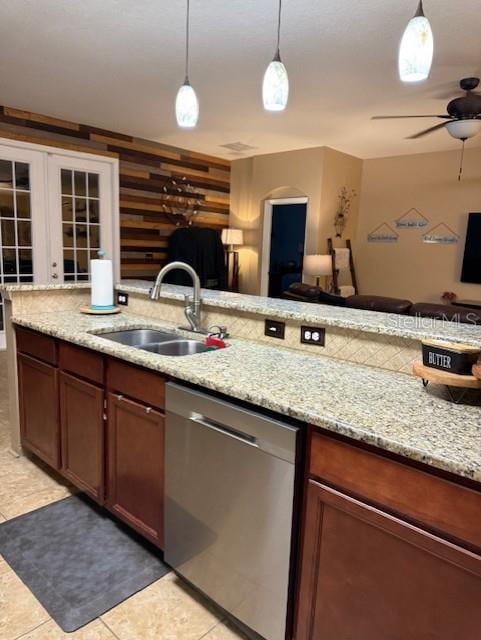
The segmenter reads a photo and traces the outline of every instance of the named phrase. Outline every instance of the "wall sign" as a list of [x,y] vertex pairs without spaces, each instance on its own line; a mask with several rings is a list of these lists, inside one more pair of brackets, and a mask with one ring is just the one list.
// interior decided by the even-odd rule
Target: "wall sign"
[[434,227],[423,235],[423,242],[433,244],[456,244],[458,241],[460,236],[452,230],[449,226],[444,223],[440,223]]
[[427,218],[420,213],[416,208],[411,208],[399,218],[395,220],[397,228],[421,228],[427,226],[428,222],[429,222]]
[[388,223],[383,223],[377,227],[369,233],[367,238],[368,242],[383,243],[393,243],[398,241],[399,235]]

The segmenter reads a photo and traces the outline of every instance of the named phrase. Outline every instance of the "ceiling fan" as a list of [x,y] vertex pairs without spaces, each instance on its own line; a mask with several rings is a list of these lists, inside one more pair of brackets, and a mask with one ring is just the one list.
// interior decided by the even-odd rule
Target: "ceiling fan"
[[371,119],[424,118],[439,118],[445,121],[421,131],[408,137],[408,139],[416,139],[424,136],[445,127],[451,136],[464,141],[476,135],[481,132],[481,93],[475,91],[481,80],[476,77],[469,77],[461,80],[459,84],[461,89],[466,92],[464,96],[458,97],[451,100],[446,107],[447,114],[443,115],[422,115],[388,116],[375,116]]

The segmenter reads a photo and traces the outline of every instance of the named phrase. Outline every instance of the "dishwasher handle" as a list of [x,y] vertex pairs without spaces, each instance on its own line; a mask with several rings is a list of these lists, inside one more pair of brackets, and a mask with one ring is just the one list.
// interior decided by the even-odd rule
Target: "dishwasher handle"
[[209,395],[205,392],[185,387],[175,382],[168,382],[166,385],[165,402],[167,422],[172,414],[194,423],[201,420],[198,426],[217,430],[228,436],[234,437],[246,444],[256,446],[259,450],[294,464],[296,460],[297,438],[299,427],[288,424],[273,417],[264,415],[246,407]]
[[259,446],[255,437],[241,432],[237,430],[209,419],[204,416],[195,414],[190,417],[189,420],[204,427],[222,434],[231,438],[233,438],[245,444],[258,448]]

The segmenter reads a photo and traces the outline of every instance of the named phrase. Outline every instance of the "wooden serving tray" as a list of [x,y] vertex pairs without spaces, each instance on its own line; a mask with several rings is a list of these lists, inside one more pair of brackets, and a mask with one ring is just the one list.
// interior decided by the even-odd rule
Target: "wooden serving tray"
[[[474,389],[481,389],[481,379],[479,379],[473,375],[460,375],[447,372],[429,367],[424,366],[421,361],[415,361],[413,364],[413,371],[415,375],[427,381],[452,387],[460,387]],[[480,376],[481,378],[481,366],[479,363],[472,368],[479,367]]]

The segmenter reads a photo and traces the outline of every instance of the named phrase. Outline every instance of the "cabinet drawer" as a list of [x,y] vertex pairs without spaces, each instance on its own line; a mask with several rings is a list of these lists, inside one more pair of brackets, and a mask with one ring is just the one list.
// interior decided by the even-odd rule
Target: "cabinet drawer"
[[107,387],[111,391],[120,393],[151,406],[158,408],[163,409],[165,405],[165,377],[158,373],[151,371],[113,359],[109,359],[107,367]]
[[59,347],[59,363],[60,369],[69,372],[96,383],[102,386],[104,378],[104,369],[103,358],[100,354],[66,342],[60,342]]
[[311,446],[310,474],[376,504],[463,542],[481,549],[481,493],[435,476],[412,467],[333,439],[313,431]]
[[21,327],[16,327],[16,332],[17,350],[25,354],[30,355],[40,360],[53,365],[57,365],[57,352],[55,339],[49,336]]

